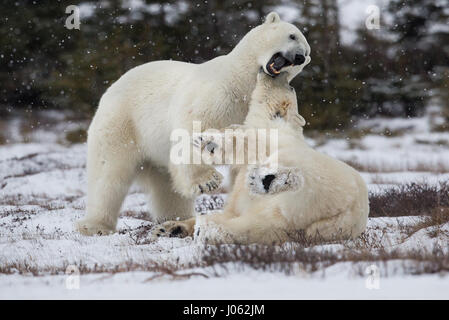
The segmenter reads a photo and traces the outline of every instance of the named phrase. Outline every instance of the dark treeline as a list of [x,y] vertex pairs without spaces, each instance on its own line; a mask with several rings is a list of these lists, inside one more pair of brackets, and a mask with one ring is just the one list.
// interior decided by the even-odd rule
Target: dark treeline
[[[285,1],[202,0],[198,1],[144,1],[103,0],[98,2],[41,0],[17,0],[0,2],[0,114],[15,108],[41,109],[46,108],[70,109],[87,118],[95,111],[99,99],[108,86],[130,68],[152,60],[171,59],[198,63],[229,52],[247,31],[260,23],[265,15],[280,5],[283,12],[300,12],[294,22],[304,33],[312,48],[312,63],[293,82],[298,94],[300,111],[313,127],[318,129],[343,128],[349,125],[354,118],[378,115],[415,116],[420,114],[430,98],[438,98],[446,111],[449,107],[449,17],[447,0],[430,1],[426,0],[403,1],[392,0],[386,8],[381,8],[381,29],[368,30],[363,23],[358,27],[353,44],[341,43],[342,26],[337,0]],[[80,5],[81,13],[81,30],[69,30],[64,27],[66,17],[65,8],[72,4]]]

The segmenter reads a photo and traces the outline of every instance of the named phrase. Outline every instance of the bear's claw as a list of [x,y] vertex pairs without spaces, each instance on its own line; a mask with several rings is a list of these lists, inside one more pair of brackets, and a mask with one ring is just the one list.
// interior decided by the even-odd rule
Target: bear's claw
[[223,176],[214,169],[213,168],[207,172],[198,179],[200,181],[195,184],[193,192],[196,195],[207,193],[211,192],[217,189],[220,185],[223,179]]

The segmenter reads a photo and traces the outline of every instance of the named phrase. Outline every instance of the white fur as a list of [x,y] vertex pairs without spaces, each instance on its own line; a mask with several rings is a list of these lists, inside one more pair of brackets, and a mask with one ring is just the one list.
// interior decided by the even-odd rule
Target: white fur
[[[321,240],[346,239],[357,237],[365,230],[369,211],[367,186],[358,172],[344,163],[314,150],[307,145],[302,134],[302,121],[291,112],[297,112],[296,95],[292,90],[274,80],[264,75],[259,75],[259,80],[252,97],[249,113],[244,126],[256,128],[277,128],[279,137],[279,165],[275,170],[269,160],[266,165],[257,167],[243,167],[238,174],[235,185],[222,214],[197,217],[194,234],[197,240],[212,243],[228,242],[247,243],[271,243],[288,241],[297,230],[304,230],[306,235]],[[278,105],[287,100],[291,102],[291,108],[282,119],[273,119],[272,115]],[[265,189],[262,181],[268,174],[276,176],[269,190]]]
[[[152,214],[155,219],[161,221],[178,218],[184,219],[193,215],[192,198],[207,184],[219,185],[222,177],[213,167],[193,165],[174,165],[169,162],[170,143],[169,138],[173,129],[183,128],[192,131],[192,121],[201,121],[203,130],[209,128],[222,128],[234,123],[242,123],[247,113],[249,97],[255,86],[257,72],[261,66],[265,67],[270,58],[277,52],[303,51],[310,62],[310,48],[305,38],[294,25],[281,21],[276,13],[271,13],[265,23],[251,30],[228,55],[218,57],[202,64],[195,64],[173,61],[155,61],[137,67],[127,72],[108,89],[101,98],[99,106],[88,132],[88,187],[87,216],[76,224],[80,232],[87,235],[111,233],[115,230],[121,205],[132,182],[136,180],[151,194]],[[302,70],[304,65],[284,68],[291,79]],[[297,42],[288,38],[291,33],[297,34]]]

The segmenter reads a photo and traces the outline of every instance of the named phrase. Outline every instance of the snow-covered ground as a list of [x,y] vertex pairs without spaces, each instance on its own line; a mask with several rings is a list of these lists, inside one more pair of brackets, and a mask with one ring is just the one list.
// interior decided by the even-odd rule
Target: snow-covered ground
[[[73,231],[73,222],[84,215],[86,192],[85,164],[86,150],[85,144],[69,144],[64,138],[67,132],[87,127],[87,123],[64,121],[56,114],[50,114],[51,124],[47,126],[44,119],[29,130],[24,144],[21,134],[24,124],[20,118],[0,124],[8,144],[0,145],[0,299],[25,298],[84,298],[219,299],[225,298],[252,299],[375,298],[418,298],[449,299],[449,224],[446,219],[429,222],[428,217],[416,216],[383,216],[370,218],[368,228],[364,237],[355,241],[313,246],[306,248],[292,244],[277,248],[289,262],[289,267],[257,255],[261,263],[218,257],[216,263],[209,250],[195,243],[190,239],[163,238],[156,241],[146,241],[145,234],[152,225],[146,196],[134,186],[126,199],[116,234],[102,237],[84,237]],[[307,140],[318,149],[349,163],[361,171],[372,193],[381,193],[405,183],[412,182],[434,185],[449,180],[449,132],[432,132],[432,125],[442,120],[435,115],[414,119],[376,119],[359,123],[356,130],[365,130],[363,135],[347,134],[352,137],[316,136]],[[203,197],[198,200],[198,209],[209,209],[221,206],[221,195],[212,199]],[[66,275],[71,269],[80,271],[79,286],[77,290],[77,274]]]

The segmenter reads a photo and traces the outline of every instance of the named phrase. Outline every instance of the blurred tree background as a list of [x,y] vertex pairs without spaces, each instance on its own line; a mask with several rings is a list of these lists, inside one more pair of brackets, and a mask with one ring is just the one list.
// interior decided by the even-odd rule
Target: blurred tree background
[[[292,83],[297,91],[300,111],[314,129],[342,129],[349,126],[356,118],[380,115],[412,117],[421,114],[431,98],[439,98],[449,117],[449,7],[448,0],[429,1],[425,0],[404,1],[391,0],[387,6],[381,8],[381,29],[368,30],[362,22],[356,31],[354,41],[345,44],[340,38],[344,30],[341,22],[339,0],[280,0],[276,1],[210,0],[193,1],[179,0],[158,1],[148,0],[104,0],[95,2],[54,0],[17,0],[0,2],[0,116],[15,108],[72,110],[81,117],[91,117],[103,92],[126,71],[133,67],[153,60],[170,59],[199,63],[229,52],[251,28],[261,23],[265,14],[276,9],[283,18],[297,25],[304,33],[312,48],[312,63]],[[65,29],[66,7],[73,4],[81,8],[81,30]]]

